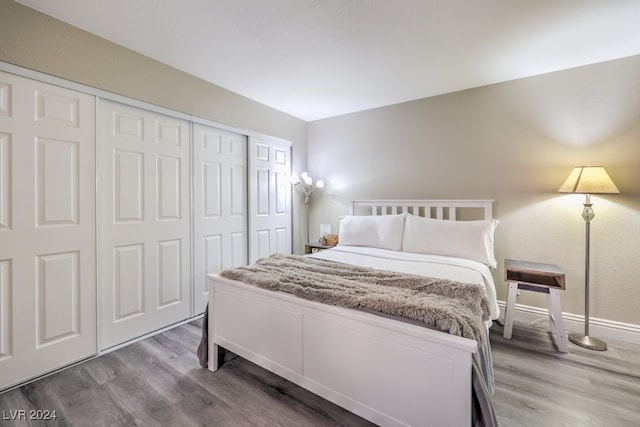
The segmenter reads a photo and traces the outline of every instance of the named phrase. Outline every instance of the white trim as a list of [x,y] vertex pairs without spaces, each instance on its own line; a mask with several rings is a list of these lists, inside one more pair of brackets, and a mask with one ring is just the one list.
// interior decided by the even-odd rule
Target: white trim
[[101,97],[95,97],[95,160],[95,215],[94,219],[95,223],[95,271],[96,275],[95,279],[96,305],[96,347],[95,352],[98,354],[102,345],[102,333],[103,320],[102,288],[102,277],[103,267],[99,249],[102,247],[102,228],[100,225],[102,221],[101,203],[99,195],[100,194],[102,166],[100,162],[102,161],[101,150],[101,123],[99,116]]
[[[125,342],[109,347],[98,352],[95,357],[101,356],[128,346],[138,342],[173,329],[179,326],[181,326],[203,317],[205,313],[202,313],[197,315],[180,321],[164,327],[160,329],[156,330],[134,338]],[[194,353],[195,353],[197,349],[193,349]]]
[[271,141],[278,141],[292,146],[292,142],[287,140],[258,132],[242,129],[211,120],[202,118],[194,115],[180,112],[154,104],[117,94],[62,78],[5,62],[0,60],[0,70],[8,73],[73,90],[107,100],[143,109],[168,116],[214,127],[231,132],[263,139]]
[[224,130],[229,132],[236,133],[249,137],[253,137],[261,139],[267,141],[273,141],[288,145],[290,147],[294,144],[290,141],[285,139],[262,133],[258,132],[241,129],[223,124],[222,123],[207,119],[196,116],[190,116],[189,120],[195,124],[199,124]]
[[195,197],[195,179],[196,175],[195,168],[195,125],[192,120],[189,124],[189,163],[190,177],[189,188],[190,224],[189,228],[190,248],[190,261],[189,265],[190,271],[189,285],[191,290],[190,307],[190,312],[191,316],[196,314],[195,276],[196,236],[196,220]]
[[[631,324],[604,319],[590,317],[589,321],[590,331],[590,335],[606,340],[612,340],[635,344],[640,344],[640,325]],[[548,309],[519,304],[515,304],[515,320],[532,325],[549,322]],[[570,313],[563,313],[564,320],[566,329],[571,332],[584,332],[584,316]],[[499,308],[504,312],[507,303],[503,301],[498,301]],[[548,329],[548,325],[544,328]]]
[[120,103],[173,117],[187,120],[191,120],[192,116],[187,114],[125,96],[117,94],[55,76],[1,61],[0,62],[0,70],[23,77],[73,90],[107,100]]
[[[86,362],[97,358],[103,355],[128,346],[132,344],[165,332],[167,331],[191,322],[203,317],[203,314],[201,314],[190,318],[149,333],[126,342],[98,352],[95,354],[85,358],[78,360],[55,369],[26,379],[16,384],[9,386],[4,389],[0,388],[0,396],[3,394],[28,384],[56,374],[63,371],[77,366]],[[194,353],[197,351],[194,348]]]

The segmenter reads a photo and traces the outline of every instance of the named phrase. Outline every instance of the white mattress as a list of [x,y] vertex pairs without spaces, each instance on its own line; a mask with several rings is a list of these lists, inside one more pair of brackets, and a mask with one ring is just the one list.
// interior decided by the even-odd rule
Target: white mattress
[[461,282],[479,284],[483,286],[490,303],[490,317],[493,321],[498,318],[500,312],[497,303],[495,284],[489,267],[479,262],[466,259],[443,256],[411,253],[367,247],[361,247],[338,245],[338,246],[308,255],[315,258],[384,270],[393,271],[430,277],[448,279]]

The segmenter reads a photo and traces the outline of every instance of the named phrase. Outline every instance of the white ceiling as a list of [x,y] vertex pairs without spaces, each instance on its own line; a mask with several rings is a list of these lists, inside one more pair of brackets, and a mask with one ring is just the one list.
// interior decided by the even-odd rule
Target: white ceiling
[[450,92],[633,55],[640,54],[640,1],[636,0],[17,0],[21,3],[193,75],[304,120],[309,121]]

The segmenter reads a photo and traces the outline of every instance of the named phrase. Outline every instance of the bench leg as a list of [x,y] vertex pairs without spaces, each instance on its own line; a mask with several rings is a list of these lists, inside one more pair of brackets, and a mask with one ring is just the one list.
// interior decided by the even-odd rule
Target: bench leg
[[560,295],[558,289],[549,289],[548,302],[551,324],[553,329],[555,330],[558,350],[563,353],[567,353],[568,351],[567,335],[565,329],[561,306]]
[[503,337],[507,339],[511,339],[512,334],[514,311],[515,305],[518,288],[518,282],[509,282],[507,293],[507,301],[505,313],[505,319],[504,324]]

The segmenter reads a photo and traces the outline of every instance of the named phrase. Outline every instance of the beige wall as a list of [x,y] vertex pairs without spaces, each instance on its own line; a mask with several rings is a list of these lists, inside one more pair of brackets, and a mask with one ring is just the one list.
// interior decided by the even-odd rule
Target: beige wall
[[[564,312],[579,314],[584,313],[584,221],[580,218],[584,196],[560,194],[556,191],[574,166],[584,164],[600,164],[606,167],[623,194],[592,197],[596,215],[591,228],[591,316],[640,326],[640,56],[628,58],[470,90],[313,122],[309,124],[308,145],[310,174],[326,180],[327,186],[323,192],[314,194],[310,224],[312,238],[319,236],[319,223],[328,222],[337,230],[339,216],[347,213],[347,200],[367,198],[487,198],[495,200],[495,215],[501,222],[496,232],[496,254],[500,262],[494,274],[500,299],[505,299],[505,286],[502,270],[504,257],[558,264],[567,273],[568,289],[561,295]],[[523,292],[517,302],[546,308],[546,302],[541,295]]]
[[[320,222],[330,222],[337,232],[338,216],[347,213],[346,201],[358,198],[494,198],[496,215],[501,221],[496,237],[499,266],[495,273],[499,296],[503,300],[502,261],[505,257],[557,263],[567,272],[568,288],[562,297],[565,312],[583,313],[584,223],[580,217],[582,197],[555,193],[573,166],[580,164],[603,164],[624,194],[594,197],[596,217],[592,226],[592,316],[640,325],[640,89],[640,56],[451,94],[310,123],[305,122],[208,83],[68,25],[9,0],[0,0],[0,60],[242,129],[293,141],[294,170],[301,172],[307,169],[307,147],[311,176],[325,178],[328,188],[314,194],[311,215],[311,238],[317,237]],[[298,213],[294,217],[294,249],[299,253],[305,238],[304,221]],[[523,292],[518,302],[545,307],[542,297]]]
[[[281,138],[293,142],[293,167],[297,170],[306,170],[306,122],[236,94],[93,35],[10,0],[0,0],[0,61],[31,69],[85,85],[132,98],[183,113],[207,119],[242,130]],[[301,252],[302,240],[295,238],[294,249]],[[302,227],[298,216],[294,220],[294,232]],[[205,53],[215,55],[214,51]]]

